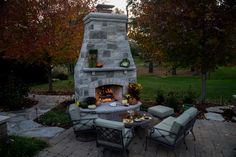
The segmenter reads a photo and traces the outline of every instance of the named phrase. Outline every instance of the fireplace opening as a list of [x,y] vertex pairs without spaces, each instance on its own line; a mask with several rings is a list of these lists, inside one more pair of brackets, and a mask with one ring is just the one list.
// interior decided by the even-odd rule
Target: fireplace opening
[[102,102],[110,102],[114,101],[121,100],[122,96],[122,86],[116,85],[105,85],[103,86],[97,87],[96,90],[96,100]]

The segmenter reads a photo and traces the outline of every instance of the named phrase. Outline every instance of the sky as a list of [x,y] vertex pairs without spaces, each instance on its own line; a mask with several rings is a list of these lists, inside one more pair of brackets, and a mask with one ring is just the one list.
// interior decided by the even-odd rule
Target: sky
[[125,11],[127,3],[126,4],[126,0],[99,0],[100,3],[103,2],[106,4],[111,4],[115,6],[115,7],[123,10],[124,11]]

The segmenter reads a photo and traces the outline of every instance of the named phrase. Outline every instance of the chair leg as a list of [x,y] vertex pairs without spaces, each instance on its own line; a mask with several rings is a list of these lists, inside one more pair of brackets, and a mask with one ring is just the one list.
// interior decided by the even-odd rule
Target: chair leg
[[196,141],[195,135],[193,131],[193,127],[190,131],[192,134],[194,138],[194,141]]
[[186,150],[188,150],[187,143],[186,145],[185,135],[184,137],[184,143],[186,147]]
[[176,151],[174,149],[174,156],[177,157]]
[[145,147],[145,151],[147,151],[147,149],[148,137],[146,135]]
[[124,157],[128,157],[128,150],[123,150]]

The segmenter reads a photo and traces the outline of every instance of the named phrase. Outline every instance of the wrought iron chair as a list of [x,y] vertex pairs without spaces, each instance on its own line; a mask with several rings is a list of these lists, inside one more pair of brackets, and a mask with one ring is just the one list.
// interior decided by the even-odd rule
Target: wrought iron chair
[[[78,138],[79,140],[84,141],[88,141],[95,140],[95,133],[94,121],[98,116],[95,114],[89,114],[82,116],[80,113],[80,109],[75,104],[71,104],[69,107],[69,114],[72,124],[73,124],[73,128],[74,132]],[[94,134],[94,136],[90,136],[90,135]],[[86,137],[80,138],[83,136],[85,136]],[[89,135],[87,136],[85,135]]]
[[173,117],[169,117],[165,119],[160,123],[156,125],[152,128],[150,129],[148,134],[146,138],[146,143],[145,150],[147,150],[147,144],[148,140],[151,140],[163,145],[164,145],[170,148],[175,149],[176,146],[182,141],[183,141],[186,147],[186,149],[188,149],[186,144],[185,137],[191,132],[194,138],[194,142],[196,140],[195,136],[193,132],[194,123],[195,123],[198,111],[196,108],[192,107],[191,108],[187,110],[178,117],[177,118]]
[[104,153],[106,149],[117,150],[122,152],[125,157],[127,157],[129,153],[128,148],[129,145],[133,137],[133,134],[132,129],[129,129],[125,128],[124,123],[120,122],[102,119],[99,118],[95,120],[96,135],[96,139],[97,147],[101,146],[104,147],[103,153]]

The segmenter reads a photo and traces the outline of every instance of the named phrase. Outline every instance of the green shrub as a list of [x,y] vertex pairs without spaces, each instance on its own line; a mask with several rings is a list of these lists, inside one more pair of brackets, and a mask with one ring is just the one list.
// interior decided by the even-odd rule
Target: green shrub
[[167,106],[173,108],[175,112],[178,112],[178,104],[179,106],[177,95],[178,97],[177,93],[176,93],[172,91],[170,92],[169,92],[166,98],[165,103]]
[[37,152],[47,147],[48,145],[46,142],[35,138],[22,137],[16,136],[10,136],[8,142],[4,143],[0,143],[0,153],[1,157],[31,157],[35,156]]
[[193,104],[196,98],[196,94],[191,88],[190,86],[189,88],[185,93],[184,91],[183,99],[183,103],[186,104]]
[[52,73],[53,78],[56,78],[62,80],[68,80],[69,72],[67,68],[63,66],[57,66],[53,68]]
[[164,103],[165,99],[164,96],[164,92],[161,90],[157,90],[156,103],[160,105]]
[[54,78],[56,78],[62,80],[68,80],[68,75],[66,74],[61,73],[57,74]]
[[19,108],[18,105],[22,103],[26,95],[27,97],[29,89],[29,88],[26,84],[22,82],[20,78],[14,76],[8,75],[0,75],[0,96],[1,106],[2,106],[11,110],[14,110],[15,108]]

